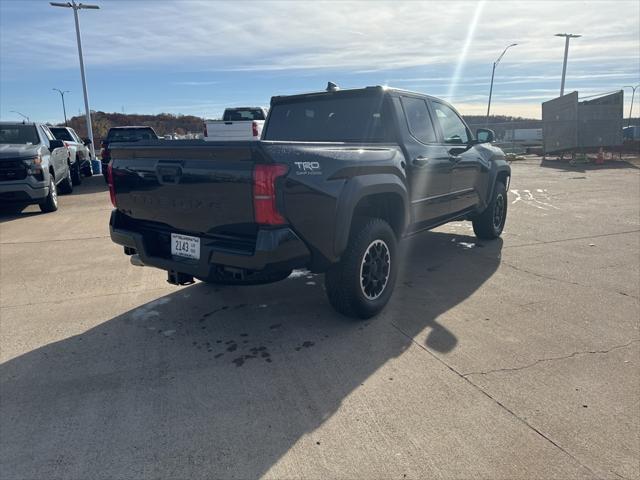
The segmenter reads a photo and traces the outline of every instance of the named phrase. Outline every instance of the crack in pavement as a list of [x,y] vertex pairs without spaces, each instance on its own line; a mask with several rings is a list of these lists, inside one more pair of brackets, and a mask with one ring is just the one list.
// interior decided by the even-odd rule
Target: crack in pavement
[[412,337],[405,332],[393,322],[389,322],[391,326],[407,338],[414,344],[426,352],[452,372],[479,392],[488,398],[524,425],[548,442],[554,446],[591,474],[595,478],[599,477],[594,470],[584,464],[560,445],[548,436],[518,415],[513,411],[478,385],[473,382],[466,376],[462,374],[423,345],[418,342]]
[[110,238],[110,235],[104,235],[102,236],[87,237],[83,237],[60,239],[50,239],[38,241],[9,242],[0,242],[0,245],[15,245],[36,244],[44,243],[61,242],[65,242],[81,240],[90,240],[97,239]]
[[[136,290],[131,290],[120,292],[115,292],[96,295],[92,295],[78,296],[74,297],[74,300],[80,300],[92,298],[98,298],[121,295],[142,293],[154,291],[166,290],[166,287],[156,287],[156,288]],[[39,302],[32,302],[20,304],[8,305],[0,306],[0,310],[5,309],[12,308],[16,308],[28,306],[35,306],[49,304],[59,304],[64,303],[69,301],[68,297],[67,299],[61,300],[55,300]]]
[[461,376],[465,377],[473,375],[486,375],[494,373],[518,371],[529,368],[541,363],[567,359],[580,355],[595,354],[606,354],[612,351],[628,347],[635,343],[640,342],[640,339],[635,339],[623,345],[617,345],[606,350],[577,351],[567,355],[562,356],[539,359],[529,364],[518,367],[494,369],[485,371],[477,371],[465,373],[461,373]]
[[[594,286],[572,281],[554,277],[522,268],[508,262],[503,259],[502,258],[500,263],[505,265],[517,271],[541,278],[571,285],[579,286],[585,288],[594,288]],[[623,292],[602,287],[596,287],[600,290],[607,291],[607,292],[621,295],[639,300],[639,298],[631,294],[628,294]]]
[[631,231],[615,232],[604,234],[586,236],[546,241],[541,241],[534,243],[525,244],[517,245],[507,245],[503,246],[503,249],[512,248],[516,248],[534,246],[552,244],[556,243],[573,241],[578,240],[585,240],[604,237],[622,235],[634,233],[639,233],[640,230],[633,230]]

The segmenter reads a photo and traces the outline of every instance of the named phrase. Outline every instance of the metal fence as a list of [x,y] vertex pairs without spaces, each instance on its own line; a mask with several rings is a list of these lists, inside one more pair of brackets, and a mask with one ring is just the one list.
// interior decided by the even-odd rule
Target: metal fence
[[595,150],[593,149],[620,147],[623,142],[622,130],[623,126],[623,91],[591,97],[586,97],[580,102],[577,91],[542,103],[543,145],[545,153],[556,153]]

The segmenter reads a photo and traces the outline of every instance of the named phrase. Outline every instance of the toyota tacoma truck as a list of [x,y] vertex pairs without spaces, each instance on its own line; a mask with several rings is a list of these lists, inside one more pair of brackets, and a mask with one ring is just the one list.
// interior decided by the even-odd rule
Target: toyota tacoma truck
[[269,282],[285,279],[295,267],[325,273],[325,287],[331,305],[344,315],[366,319],[381,311],[392,295],[399,264],[398,242],[406,237],[454,220],[471,219],[477,237],[491,240],[501,235],[506,219],[510,168],[501,149],[491,145],[493,131],[479,128],[474,136],[452,105],[431,96],[385,87],[339,90],[332,83],[326,91],[273,98],[261,141],[215,143],[202,141],[150,142],[114,145],[107,175],[114,209],[110,221],[110,236],[131,258],[131,263],[167,270],[170,284],[192,284],[196,278],[209,283],[246,284]]
[[206,120],[204,124],[204,140],[211,141],[217,141],[260,140],[261,135],[267,114],[266,109],[259,107],[237,107],[225,109],[222,120]]

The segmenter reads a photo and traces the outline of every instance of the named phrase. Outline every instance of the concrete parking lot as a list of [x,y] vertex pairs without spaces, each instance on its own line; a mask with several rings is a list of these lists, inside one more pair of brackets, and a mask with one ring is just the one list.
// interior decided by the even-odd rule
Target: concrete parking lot
[[1,397],[0,408],[1,475],[2,479],[197,478],[640,478],[640,170],[632,162],[585,168],[531,159],[514,163],[506,230],[501,241],[477,242],[468,222],[457,222],[418,236],[406,244],[405,261],[392,302],[379,317],[357,323],[334,313],[324,296],[322,276],[296,271],[287,281],[256,287],[215,287],[200,283],[182,289],[168,285],[163,271],[134,267],[108,237],[109,199],[102,177],[89,178],[69,196],[60,196],[60,211],[43,215],[33,206],[19,213],[4,212],[0,218]]

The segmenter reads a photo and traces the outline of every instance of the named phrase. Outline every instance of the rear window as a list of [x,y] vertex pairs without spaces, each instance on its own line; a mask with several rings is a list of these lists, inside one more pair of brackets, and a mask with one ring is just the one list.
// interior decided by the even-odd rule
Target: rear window
[[107,142],[133,142],[143,140],[149,140],[158,139],[158,138],[154,131],[150,128],[119,128],[110,130],[107,137]]
[[223,120],[226,121],[244,121],[261,120],[265,120],[264,112],[260,109],[228,109],[224,111]]
[[41,143],[35,126],[31,125],[13,124],[15,125],[0,125],[0,144],[21,144],[26,145],[30,144],[35,145]]
[[336,142],[391,142],[394,138],[390,109],[383,96],[328,95],[297,100],[288,103],[280,103],[272,106],[267,129],[262,138],[266,140]]
[[65,128],[60,128],[50,127],[50,131],[52,132],[56,139],[65,141],[69,141],[74,142],[76,141],[72,136],[69,131]]

